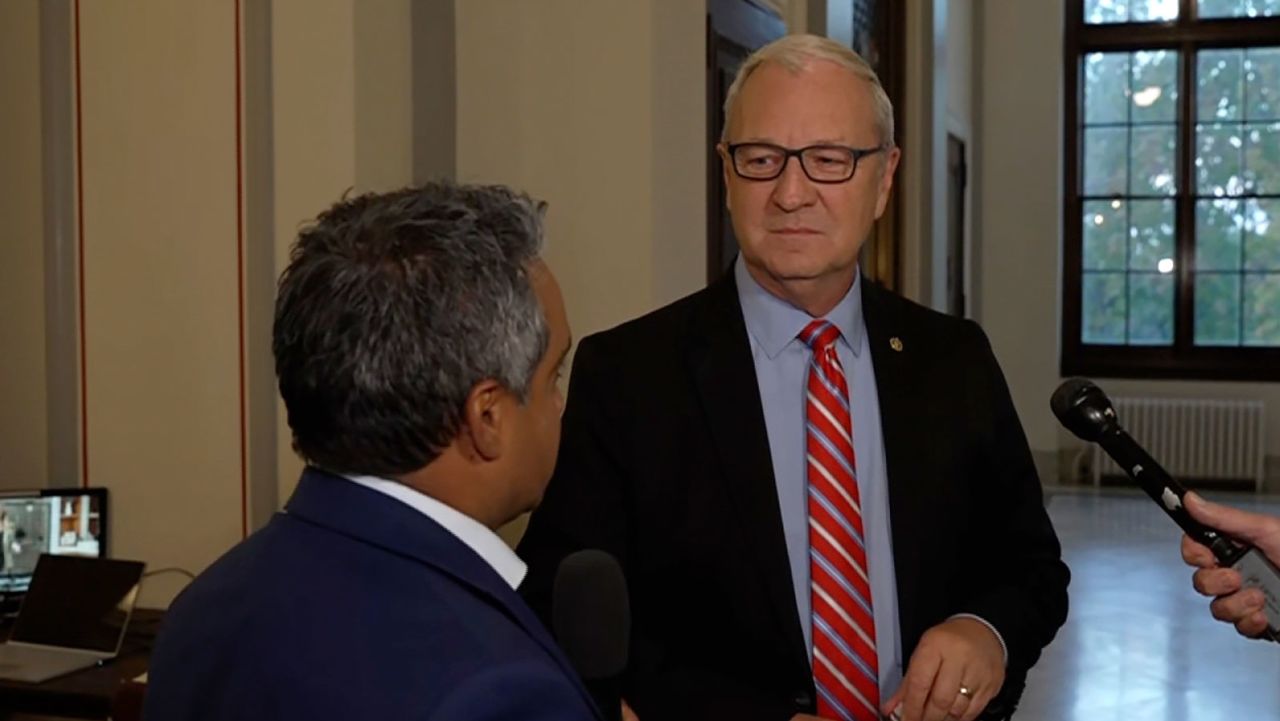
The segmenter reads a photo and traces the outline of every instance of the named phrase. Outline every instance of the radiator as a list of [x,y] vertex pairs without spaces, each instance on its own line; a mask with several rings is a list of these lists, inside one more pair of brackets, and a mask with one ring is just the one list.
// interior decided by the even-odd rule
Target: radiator
[[[1145,398],[1112,398],[1121,425],[1176,479],[1191,479],[1204,482],[1225,481],[1250,481],[1256,492],[1261,490],[1264,474],[1265,443],[1264,405],[1261,401]],[[1093,449],[1093,482],[1098,486],[1103,476],[1124,476],[1125,472],[1095,445]]]

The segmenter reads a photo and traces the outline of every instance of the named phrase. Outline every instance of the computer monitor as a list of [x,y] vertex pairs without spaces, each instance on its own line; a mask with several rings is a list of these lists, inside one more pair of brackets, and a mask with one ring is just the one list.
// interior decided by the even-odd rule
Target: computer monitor
[[101,558],[107,556],[107,491],[103,488],[60,488],[23,491],[0,491],[0,594],[26,591],[41,554]]

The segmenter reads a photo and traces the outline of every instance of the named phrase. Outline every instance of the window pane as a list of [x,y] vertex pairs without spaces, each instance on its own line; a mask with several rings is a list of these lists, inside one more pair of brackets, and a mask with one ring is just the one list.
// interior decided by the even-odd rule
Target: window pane
[[1129,0],[1086,0],[1084,16],[1087,24],[1119,23],[1129,21]]
[[1137,122],[1163,121],[1172,122],[1177,119],[1177,89],[1178,53],[1174,51],[1159,50],[1134,52],[1132,58],[1132,92],[1133,106],[1132,121]]
[[1247,125],[1244,130],[1245,144],[1245,155],[1243,181],[1245,191],[1261,194],[1280,194],[1280,122],[1267,125],[1255,124]]
[[1082,341],[1087,344],[1124,344],[1126,319],[1125,273],[1104,273],[1086,272],[1083,277],[1082,300]]
[[1250,274],[1245,277],[1245,308],[1244,319],[1245,333],[1244,344],[1255,346],[1280,346],[1280,274]]
[[1199,194],[1218,197],[1239,195],[1243,190],[1242,166],[1243,127],[1237,124],[1197,126],[1197,155],[1195,161],[1197,172]]
[[1280,0],[1199,0],[1199,17],[1204,18],[1239,17],[1253,17],[1272,16],[1280,14]]
[[1174,275],[1132,274],[1129,279],[1130,297],[1130,315],[1129,342],[1133,345],[1170,345],[1173,339],[1173,313]]
[[1085,201],[1084,206],[1083,226],[1084,246],[1083,268],[1090,270],[1125,270],[1127,228],[1125,204],[1119,200],[1110,201]]
[[1144,22],[1173,20],[1178,17],[1178,0],[1130,0],[1131,20]]
[[1174,201],[1133,201],[1129,203],[1130,213],[1129,235],[1132,245],[1129,268],[1133,270],[1171,273],[1174,269]]
[[1240,274],[1197,274],[1195,293],[1195,345],[1239,345],[1240,308],[1239,304]]
[[1241,241],[1245,219],[1242,200],[1220,200],[1197,201],[1196,270],[1201,271],[1226,270],[1238,270],[1240,265]]
[[1084,65],[1085,101],[1085,124],[1106,123],[1123,123],[1128,121],[1128,106],[1129,53],[1092,53],[1086,56]]
[[1261,121],[1280,120],[1280,48],[1255,48],[1247,51],[1244,67],[1244,75],[1246,83],[1246,118]]
[[1201,51],[1198,55],[1197,74],[1197,120],[1207,122],[1241,119],[1241,105],[1243,96],[1242,51],[1238,49],[1228,50]]
[[1178,0],[1085,0],[1085,11],[1084,16],[1086,24],[1101,24],[1130,22],[1149,22],[1173,20],[1178,17],[1179,4]]
[[1126,169],[1128,128],[1089,128],[1084,131],[1085,146],[1084,193],[1088,195],[1096,195],[1105,196],[1123,194],[1126,189]]
[[1176,191],[1174,176],[1176,165],[1176,143],[1177,139],[1176,126],[1142,126],[1132,128],[1132,149],[1129,193],[1136,195],[1173,195]]
[[[1258,199],[1247,201],[1245,208],[1244,222],[1245,234],[1245,269],[1280,272],[1280,199]],[[1280,306],[1274,310],[1275,315],[1280,316]]]

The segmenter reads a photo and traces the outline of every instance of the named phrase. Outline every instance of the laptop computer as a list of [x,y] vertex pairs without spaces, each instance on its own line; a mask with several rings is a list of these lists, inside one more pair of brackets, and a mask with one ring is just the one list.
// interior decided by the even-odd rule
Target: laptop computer
[[145,564],[139,562],[46,554],[39,558],[8,642],[0,645],[0,678],[30,682],[40,682],[94,665],[117,656],[133,611]]

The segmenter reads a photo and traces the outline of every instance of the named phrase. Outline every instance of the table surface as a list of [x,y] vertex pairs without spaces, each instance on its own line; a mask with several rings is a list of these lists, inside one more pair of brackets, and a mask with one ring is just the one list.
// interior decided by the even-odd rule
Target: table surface
[[[163,611],[151,609],[138,609],[131,620],[120,655],[107,663],[36,684],[0,679],[0,721],[53,721],[57,719],[106,719],[111,711],[113,701],[122,684],[135,678],[147,670],[150,651]],[[9,629],[5,626],[0,634],[6,637]]]

